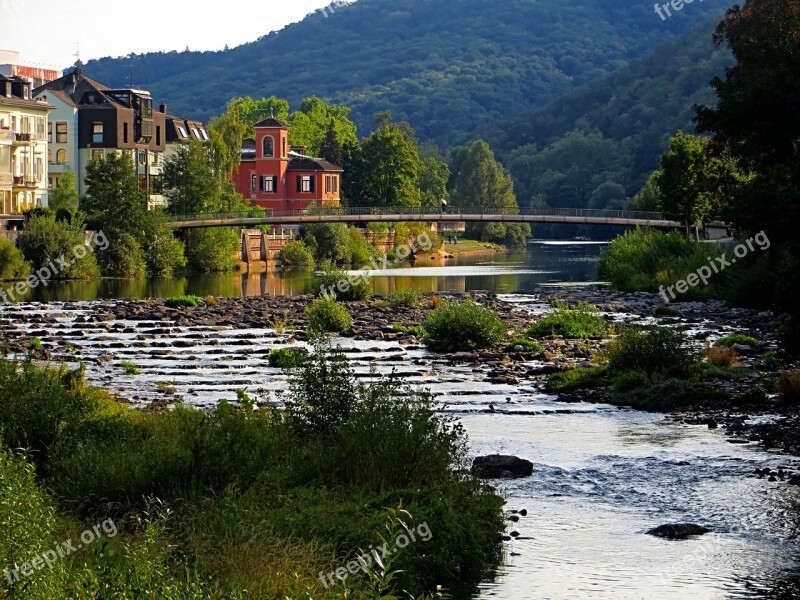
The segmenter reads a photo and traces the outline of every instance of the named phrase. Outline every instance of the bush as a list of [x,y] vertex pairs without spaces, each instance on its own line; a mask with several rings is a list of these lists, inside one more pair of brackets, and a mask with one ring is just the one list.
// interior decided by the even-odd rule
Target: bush
[[547,393],[554,394],[582,389],[591,389],[605,385],[607,385],[607,373],[605,369],[596,367],[592,368],[579,368],[571,369],[551,374],[547,379],[545,389]]
[[606,332],[608,327],[605,321],[596,308],[583,303],[571,310],[564,302],[554,302],[554,310],[529,328],[527,333],[530,337],[559,336],[574,339],[580,339],[603,336]]
[[376,248],[368,242],[366,237],[359,228],[352,227],[347,230],[348,238],[348,263],[356,267],[363,267],[369,264],[372,260],[378,256],[378,252]]
[[318,298],[314,302],[306,311],[308,322],[308,326],[311,331],[321,332],[338,333],[344,332],[352,327],[353,320],[350,314],[345,307],[334,299],[324,298]]
[[4,238],[0,238],[0,281],[12,281],[21,280],[27,278],[30,272],[30,268],[19,248],[12,242]]
[[681,409],[687,409],[698,406],[707,406],[713,402],[722,403],[730,401],[730,395],[726,392],[710,385],[696,380],[668,379],[654,378],[648,383],[644,383],[640,373],[632,376],[633,380],[628,380],[628,385],[615,386],[611,396],[611,402],[616,405],[623,406],[629,406],[635,409],[658,412],[666,412]]
[[308,352],[306,349],[293,347],[294,348],[284,348],[272,350],[268,356],[268,360],[269,366],[274,368],[289,369],[299,367],[305,362],[308,357]]
[[422,324],[425,330],[424,344],[430,349],[439,352],[463,351],[490,348],[500,343],[506,335],[506,327],[495,312],[470,300],[461,302],[447,301],[429,315]]
[[315,263],[312,251],[301,241],[292,241],[285,245],[278,253],[277,258],[282,264],[292,267],[312,267]]
[[517,337],[512,339],[510,343],[508,343],[504,350],[507,352],[518,352],[517,347],[521,347],[523,352],[535,353],[542,352],[544,349],[542,345],[535,341],[524,337]]
[[[665,233],[650,229],[636,228],[614,239],[609,246],[601,255],[598,267],[598,277],[609,282],[618,290],[657,292],[661,286],[668,287],[685,278],[702,266],[708,266],[708,256],[719,256],[723,251],[704,244],[698,244],[676,231]],[[697,299],[705,299],[725,283],[725,274],[715,274],[710,286],[691,287],[686,294],[675,297]]]
[[650,375],[659,374],[665,376],[688,377],[696,361],[695,353],[690,347],[687,339],[681,331],[666,327],[645,328],[647,329],[626,328],[620,336],[610,343],[607,350],[609,358],[609,368],[616,372],[637,371]]
[[777,389],[783,403],[792,406],[796,406],[800,405],[800,369],[794,371],[781,373],[778,380]]
[[165,306],[172,308],[187,308],[200,306],[203,300],[199,297],[195,295],[183,295],[171,297],[165,300]]
[[424,302],[424,295],[420,292],[412,290],[401,292],[397,292],[389,295],[388,300],[390,307],[398,307],[419,308],[423,306]]
[[658,306],[653,309],[653,315],[657,317],[679,317],[681,314],[679,310],[675,308],[667,306]]
[[370,296],[370,278],[359,275],[350,275],[346,272],[340,269],[335,268],[328,262],[324,267],[323,273],[318,277],[319,289],[316,295],[333,298],[342,301],[359,301],[368,299]]
[[85,279],[99,276],[99,271],[94,253],[85,245],[84,232],[84,222],[78,218],[73,219],[72,223],[57,221],[53,215],[32,216],[18,237],[18,244],[25,257],[31,264],[33,270],[43,269],[51,263],[58,265],[58,259],[66,260],[68,267],[56,267],[57,271],[51,274],[52,279]]
[[236,266],[234,258],[240,248],[241,239],[237,230],[233,228],[218,227],[203,229],[193,229],[186,232],[185,243],[185,252],[187,265],[191,270],[203,273],[226,272],[235,270]]
[[132,235],[125,233],[110,238],[108,249],[98,252],[98,259],[102,273],[107,276],[135,279],[145,276],[146,267],[143,252],[139,243]]
[[721,347],[731,347],[735,345],[749,346],[754,347],[757,345],[758,341],[756,338],[739,333],[735,333],[723,337],[718,340],[715,345]]
[[138,367],[133,362],[129,361],[121,361],[119,364],[120,368],[124,371],[125,374],[130,375],[134,375],[138,374]]
[[737,351],[731,347],[717,346],[715,347],[707,348],[704,353],[709,364],[720,367],[731,368],[735,366],[738,362],[739,357]]

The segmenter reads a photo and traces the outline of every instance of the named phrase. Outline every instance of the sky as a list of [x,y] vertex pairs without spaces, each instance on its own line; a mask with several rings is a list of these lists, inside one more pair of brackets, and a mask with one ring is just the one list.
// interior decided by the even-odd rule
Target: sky
[[[331,4],[331,0],[230,0],[212,3],[207,0],[164,0],[160,2],[121,2],[117,0],[0,0],[0,49],[20,51],[21,64],[62,69],[75,63],[76,48],[83,62],[96,58],[127,55],[132,52],[183,50],[188,46],[190,50],[217,50],[242,44],[301,20],[308,14]],[[143,10],[137,17],[137,6]],[[326,18],[322,12],[318,18]]]

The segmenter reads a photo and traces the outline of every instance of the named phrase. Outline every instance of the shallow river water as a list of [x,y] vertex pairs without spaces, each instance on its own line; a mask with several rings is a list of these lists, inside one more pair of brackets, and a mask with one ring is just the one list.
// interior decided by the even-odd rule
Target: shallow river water
[[[500,385],[487,382],[488,368],[455,365],[418,347],[383,341],[358,342],[338,339],[360,377],[394,371],[409,384],[431,390],[466,426],[473,455],[492,453],[514,454],[534,462],[534,477],[496,483],[508,500],[508,510],[526,508],[529,514],[508,527],[521,535],[505,545],[506,558],[493,579],[482,584],[477,599],[637,599],[798,598],[800,488],[751,476],[756,468],[798,465],[795,458],[763,452],[750,445],[729,444],[724,431],[665,422],[662,416],[598,405],[559,403],[524,380],[520,385]],[[73,345],[53,343],[49,348],[57,357],[88,360],[88,380],[112,388],[120,397],[143,404],[169,395],[198,406],[210,406],[222,398],[235,400],[235,390],[243,387],[267,403],[279,403],[286,377],[264,360],[269,350],[292,343],[290,331],[187,327],[155,322],[85,323],[78,321],[92,306],[52,301],[3,307],[10,336],[15,333],[14,312],[44,311],[59,320],[54,329]],[[528,291],[560,281],[587,282],[594,278],[597,246],[547,245],[530,255],[500,255],[471,261],[480,264],[440,267],[434,272],[405,269],[377,278],[376,288],[487,289],[502,293]],[[693,522],[709,527],[713,533],[687,541],[668,541],[645,535],[647,529],[669,522]],[[527,312],[545,311],[534,295],[506,295]],[[118,363],[130,359],[140,368],[137,376],[125,375]]]

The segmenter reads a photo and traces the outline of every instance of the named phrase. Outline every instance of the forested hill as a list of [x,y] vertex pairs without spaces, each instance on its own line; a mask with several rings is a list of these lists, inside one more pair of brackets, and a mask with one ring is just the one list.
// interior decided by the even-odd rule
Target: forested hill
[[166,100],[172,113],[206,119],[222,112],[229,98],[242,95],[286,97],[295,108],[302,98],[312,95],[353,107],[353,118],[363,135],[372,127],[376,113],[390,109],[396,118],[411,121],[421,139],[433,139],[445,146],[480,126],[544,106],[547,102],[652,51],[661,42],[676,37],[711,15],[721,17],[732,0],[710,0],[689,4],[664,22],[655,14],[652,3],[611,0],[508,0],[499,3],[483,0],[359,0],[353,4],[336,7],[333,14],[312,13],[301,22],[244,45],[226,51],[151,53],[88,61],[85,73],[111,86],[126,86],[131,82],[152,92],[156,101]]
[[525,206],[533,199],[543,200],[552,206],[589,206],[593,208],[616,208],[637,191],[651,172],[658,168],[660,156],[668,148],[668,138],[680,129],[695,132],[693,104],[715,104],[715,96],[708,82],[716,75],[722,76],[726,68],[735,62],[727,49],[713,45],[712,36],[718,20],[710,19],[681,37],[665,43],[649,55],[561,97],[542,109],[520,115],[507,121],[480,128],[472,137],[482,137],[490,143],[513,176],[520,205]]

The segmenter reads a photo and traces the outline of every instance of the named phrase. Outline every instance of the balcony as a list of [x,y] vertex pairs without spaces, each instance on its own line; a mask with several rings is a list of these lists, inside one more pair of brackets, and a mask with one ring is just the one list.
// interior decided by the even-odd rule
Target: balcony
[[27,146],[35,144],[34,136],[30,133],[16,133],[12,142],[12,146]]
[[13,188],[35,188],[39,185],[36,179],[29,176],[13,176]]

